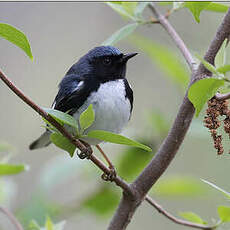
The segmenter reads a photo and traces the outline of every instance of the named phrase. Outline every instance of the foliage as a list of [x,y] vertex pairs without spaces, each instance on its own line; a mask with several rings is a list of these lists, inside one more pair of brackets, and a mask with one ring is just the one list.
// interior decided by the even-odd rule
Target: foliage
[[45,225],[44,227],[40,227],[36,221],[32,220],[29,225],[28,228],[28,230],[64,230],[65,221],[62,221],[56,224],[55,225],[49,217],[47,217],[46,220]]
[[[47,113],[53,117],[56,121],[60,122],[61,125],[69,125],[75,128],[76,130],[75,136],[80,139],[81,138],[93,138],[112,143],[120,144],[124,145],[133,146],[139,148],[141,148],[147,151],[152,151],[150,147],[144,145],[136,141],[130,139],[119,134],[116,134],[111,132],[100,130],[92,130],[88,132],[85,134],[83,134],[83,131],[90,127],[93,123],[95,118],[93,107],[93,105],[90,105],[80,116],[79,123],[80,121],[81,132],[78,128],[77,122],[73,117],[66,113],[59,111],[51,109],[45,109]],[[53,132],[50,138],[53,143],[58,147],[68,152],[72,158],[76,148],[68,139],[63,136],[57,131],[53,128],[54,134]]]
[[125,38],[129,35],[134,32],[138,25],[137,23],[131,23],[133,24],[129,24],[123,27],[119,30],[117,31],[105,41],[101,44],[105,46],[112,45],[116,44],[116,43]]
[[93,123],[95,119],[95,115],[92,104],[80,115],[79,121],[81,130],[81,133],[85,132],[83,131],[90,127]]
[[138,26],[146,23],[143,18],[142,14],[144,10],[149,3],[147,2],[107,2],[108,5],[122,16],[129,19],[133,21],[134,22],[127,25],[126,25],[120,29],[110,36],[107,40],[102,43],[102,45],[113,45],[120,41],[121,40],[127,37],[131,34],[136,30]]
[[211,72],[214,76],[212,78],[208,78],[202,79],[194,83],[190,88],[188,92],[188,97],[189,99],[193,104],[196,110],[196,116],[199,116],[199,114],[202,109],[208,100],[209,100],[219,91],[224,90],[228,92],[229,92],[229,80],[226,78],[227,74],[230,70],[230,65],[225,63],[226,59],[226,54],[227,44],[228,43],[224,42],[221,48],[222,48],[221,57],[219,55],[220,62],[218,67],[216,67],[208,62],[198,55],[197,56],[197,57],[207,70]]
[[20,173],[24,171],[28,170],[28,166],[20,164],[21,165],[5,164],[0,164],[0,176],[5,175],[12,175]]
[[200,13],[206,8],[207,8],[210,3],[211,2],[198,2],[200,3],[196,2],[197,3],[193,2],[185,2],[185,7],[189,9],[193,15],[195,19],[199,24],[200,20]]
[[208,100],[212,98],[216,93],[220,87],[224,86],[225,81],[221,79],[215,78],[206,78],[200,80],[191,86],[188,93],[188,97],[189,99],[193,104],[196,109],[196,116],[198,116],[201,110]]
[[76,147],[65,137],[58,133],[52,133],[50,137],[50,140],[58,147],[66,151],[70,154],[71,157],[73,157]]
[[201,218],[201,217],[196,214],[192,212],[180,212],[179,215],[183,217],[185,219],[191,222],[195,223],[202,224],[206,225],[208,223]]
[[0,23],[0,37],[1,37],[9,41],[14,44],[20,48],[29,56],[32,61],[33,59],[33,58],[31,50],[30,45],[27,38],[24,33],[12,26],[8,24],[2,23]]
[[93,130],[88,133],[87,137],[94,138],[104,141],[112,143],[120,144],[124,145],[137,147],[145,150],[149,152],[153,151],[152,150],[151,148],[140,143],[136,141],[134,141],[128,138],[121,135],[112,133],[107,131],[99,130]]

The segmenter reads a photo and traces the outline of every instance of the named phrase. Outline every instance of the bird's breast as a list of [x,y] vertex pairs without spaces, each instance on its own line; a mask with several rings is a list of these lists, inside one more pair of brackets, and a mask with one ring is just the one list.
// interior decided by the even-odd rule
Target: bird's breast
[[129,120],[131,111],[131,106],[130,102],[128,98],[126,98],[126,94],[124,80],[121,79],[117,80],[111,81],[101,84],[96,92],[92,92],[86,101],[78,110],[73,116],[78,120],[81,113],[92,103],[95,114],[95,120],[92,126],[87,129],[86,132],[93,130],[104,130],[117,133],[120,133]]

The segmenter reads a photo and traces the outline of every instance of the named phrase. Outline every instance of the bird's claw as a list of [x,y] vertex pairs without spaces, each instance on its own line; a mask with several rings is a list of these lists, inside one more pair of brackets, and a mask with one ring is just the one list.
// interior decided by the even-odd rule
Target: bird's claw
[[110,169],[110,171],[107,175],[107,173],[103,173],[101,177],[104,181],[111,181],[111,182],[115,180],[113,179],[115,179],[117,174],[115,168],[113,167],[108,168]]
[[88,148],[84,148],[86,149],[77,153],[77,154],[80,159],[85,159],[85,158],[89,159],[92,154],[92,149],[87,147]]

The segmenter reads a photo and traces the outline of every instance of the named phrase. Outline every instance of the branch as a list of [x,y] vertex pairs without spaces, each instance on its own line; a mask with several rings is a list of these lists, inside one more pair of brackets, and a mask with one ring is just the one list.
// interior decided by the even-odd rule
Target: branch
[[[77,139],[74,138],[71,134],[67,132],[65,128],[61,125],[53,118],[48,114],[40,107],[37,105],[29,98],[19,89],[9,80],[5,74],[0,70],[0,78],[12,91],[28,105],[35,111],[48,121],[56,128],[60,131],[60,133],[68,139],[73,144],[79,149],[83,152],[89,155],[89,160],[91,161],[106,174],[110,174],[110,169],[101,161],[94,155],[92,154],[92,150],[90,146],[87,146]],[[135,192],[129,185],[129,184],[122,180],[120,177],[116,176],[113,181],[120,187],[128,194],[132,196],[133,196]]]
[[216,93],[215,97],[216,99],[221,101],[222,100],[230,99],[230,93],[228,93],[224,94]]
[[14,226],[15,226],[16,230],[23,230],[23,228],[19,222],[10,211],[9,211],[5,208],[1,206],[0,207],[0,211],[6,215]]
[[189,66],[192,72],[194,69],[194,67],[196,63],[193,59],[193,58],[190,52],[179,35],[177,33],[175,30],[168,21],[167,18],[167,13],[166,16],[165,16],[159,13],[154,6],[153,2],[152,4],[149,4],[149,7],[157,19],[157,20],[163,27],[171,37],[174,41],[177,46],[183,55]]
[[[127,194],[123,194],[123,197],[115,214],[112,219],[108,228],[110,230],[125,230],[137,208],[141,203],[150,189],[162,175],[172,161],[184,139],[194,115],[195,110],[192,104],[189,100],[186,93],[172,127],[167,136],[152,160],[132,184],[131,187],[137,191],[135,200],[131,199]],[[230,36],[230,9],[229,9],[220,26],[204,57],[204,59],[212,64],[214,64],[215,57],[225,39]],[[168,32],[182,52],[191,69],[193,69],[193,63],[188,50],[180,38],[175,32],[175,31],[169,23],[152,5],[151,8],[159,17],[162,23],[162,25]],[[195,81],[211,75],[211,74],[201,63],[197,70],[192,72],[190,85]]]
[[216,226],[208,226],[200,224],[198,224],[191,222],[180,219],[176,217],[169,213],[165,210],[157,203],[151,197],[147,196],[146,195],[145,199],[149,204],[155,208],[158,212],[162,214],[169,219],[175,223],[186,226],[199,229],[212,230],[216,228]]

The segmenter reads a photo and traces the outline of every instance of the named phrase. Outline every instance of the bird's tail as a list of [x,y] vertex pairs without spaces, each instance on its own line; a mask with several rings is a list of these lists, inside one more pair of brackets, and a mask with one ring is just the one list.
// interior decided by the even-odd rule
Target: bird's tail
[[30,144],[29,149],[32,150],[48,146],[51,143],[50,138],[51,132],[49,131],[44,132],[37,140],[36,140]]

